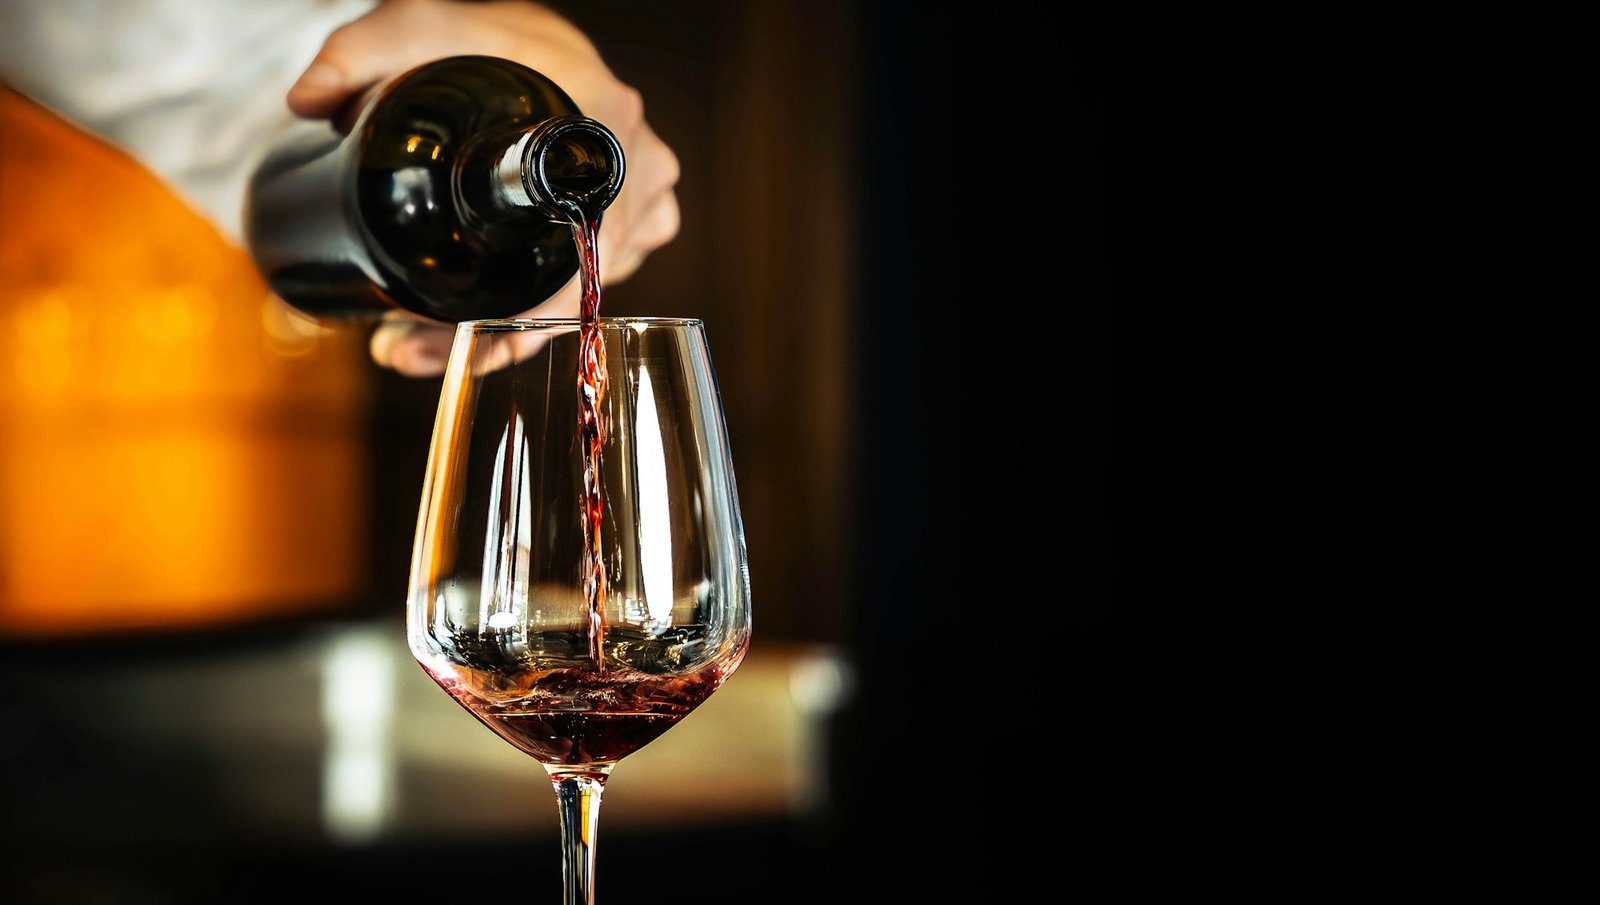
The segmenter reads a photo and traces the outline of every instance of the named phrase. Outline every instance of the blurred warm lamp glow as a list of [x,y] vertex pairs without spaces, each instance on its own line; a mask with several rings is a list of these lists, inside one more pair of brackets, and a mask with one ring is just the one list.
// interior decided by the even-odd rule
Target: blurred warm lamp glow
[[348,606],[366,585],[363,406],[368,374],[360,331],[324,332],[273,300],[248,259],[138,164],[16,95],[0,88],[0,636],[32,638],[134,630],[202,628]]

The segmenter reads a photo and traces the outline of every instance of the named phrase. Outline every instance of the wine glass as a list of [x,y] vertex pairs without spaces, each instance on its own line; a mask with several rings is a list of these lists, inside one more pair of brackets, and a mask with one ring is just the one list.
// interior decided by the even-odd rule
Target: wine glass
[[575,319],[479,320],[458,325],[443,383],[420,509],[408,598],[408,643],[413,655],[438,684],[482,723],[544,766],[558,795],[567,905],[591,905],[598,808],[605,781],[618,761],[661,735],[717,690],[741,663],[751,636],[751,611],[743,530],[720,401],[701,321],[685,319],[601,318],[586,325]]

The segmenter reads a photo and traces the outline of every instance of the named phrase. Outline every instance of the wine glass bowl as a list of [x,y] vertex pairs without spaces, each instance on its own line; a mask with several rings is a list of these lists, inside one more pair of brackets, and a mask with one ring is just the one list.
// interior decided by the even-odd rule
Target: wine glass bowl
[[[455,700],[496,733],[543,764],[557,787],[567,840],[569,902],[588,902],[588,869],[573,862],[592,857],[593,826],[581,832],[580,798],[595,806],[605,777],[618,761],[668,730],[718,689],[738,667],[750,642],[751,610],[743,531],[718,391],[701,322],[687,319],[600,318],[604,381],[579,381],[585,361],[595,362],[577,319],[469,321],[458,326],[442,387],[419,516],[408,598],[408,644],[417,661]],[[597,433],[580,428],[586,400],[599,415]]]

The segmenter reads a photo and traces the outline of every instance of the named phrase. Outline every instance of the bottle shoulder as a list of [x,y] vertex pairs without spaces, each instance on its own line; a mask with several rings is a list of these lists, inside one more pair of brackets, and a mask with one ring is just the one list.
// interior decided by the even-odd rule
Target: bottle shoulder
[[433,131],[437,139],[461,143],[482,132],[531,127],[552,117],[582,113],[561,87],[533,69],[511,61],[485,56],[457,56],[425,63],[399,75],[377,91],[359,118],[353,132],[368,137],[373,126],[406,124]]

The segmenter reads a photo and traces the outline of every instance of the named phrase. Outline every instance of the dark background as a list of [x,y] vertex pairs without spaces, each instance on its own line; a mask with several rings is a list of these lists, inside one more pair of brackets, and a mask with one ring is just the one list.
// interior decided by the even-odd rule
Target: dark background
[[[588,31],[615,72],[643,92],[648,119],[682,161],[680,237],[606,295],[606,313],[704,318],[725,401],[747,530],[759,643],[766,639],[838,645],[855,669],[855,695],[833,734],[834,801],[812,818],[792,824],[717,827],[656,834],[601,832],[600,901],[706,897],[735,902],[867,902],[972,880],[982,901],[1017,901],[1036,881],[1093,869],[1083,856],[1106,781],[1094,767],[1105,727],[1096,715],[1110,681],[1094,640],[1117,598],[1118,548],[1110,519],[1112,354],[1103,143],[1103,77],[1080,51],[1089,35],[1045,29],[1008,5],[947,12],[887,2],[686,0],[665,4],[611,0],[557,5]],[[272,901],[324,891],[409,901],[441,895],[555,901],[560,877],[516,839],[452,851],[195,850],[173,864],[129,841],[100,838],[86,813],[81,839],[106,877],[141,877],[139,884],[78,883],[36,901],[152,901]],[[372,420],[373,590],[354,609],[376,614],[403,600],[416,500],[392,488],[419,486],[439,383],[377,373]],[[146,788],[155,810],[186,805]],[[472,874],[475,865],[521,864],[528,869]],[[141,781],[100,763],[122,785]],[[152,642],[137,657],[173,653]],[[252,639],[295,627],[255,628]]]

